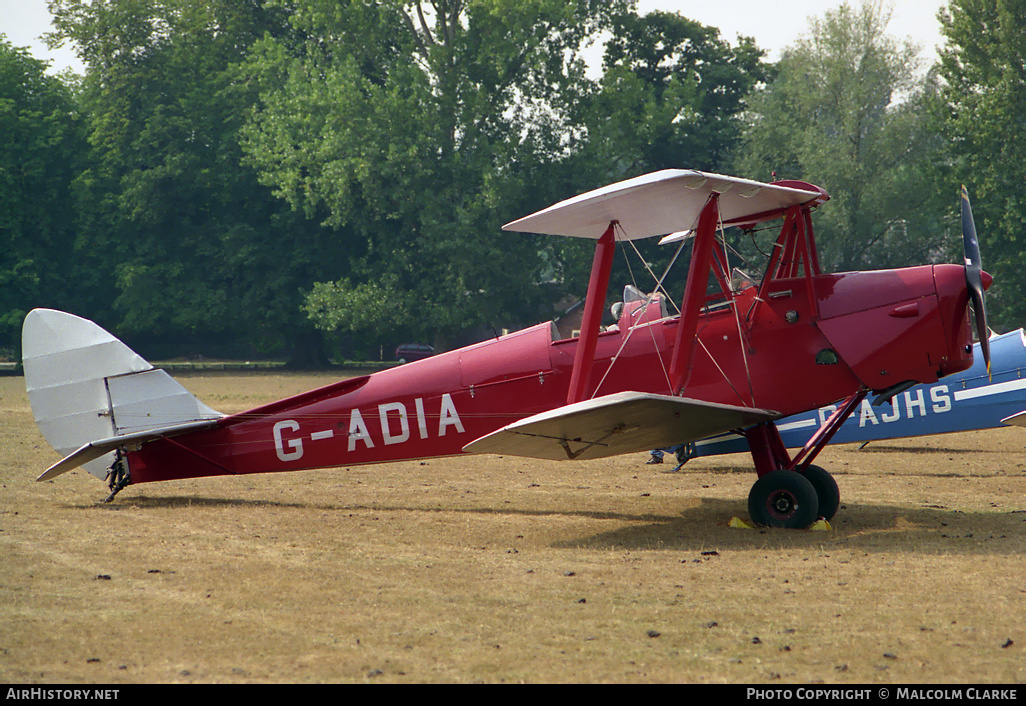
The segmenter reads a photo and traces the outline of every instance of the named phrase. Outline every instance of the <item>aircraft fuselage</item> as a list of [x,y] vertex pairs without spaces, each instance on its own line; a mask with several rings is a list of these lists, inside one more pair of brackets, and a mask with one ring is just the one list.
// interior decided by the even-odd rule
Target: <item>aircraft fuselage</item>
[[[909,380],[924,384],[971,366],[972,358],[963,269],[953,264],[884,271],[821,275],[777,280],[761,302],[753,285],[734,293],[731,301],[713,302],[701,312],[693,355],[689,360],[682,390],[672,390],[665,369],[672,355],[680,317],[662,317],[658,302],[624,311],[618,324],[599,334],[588,388],[590,396],[630,391],[676,394],[709,402],[771,409],[785,416],[831,404],[863,387],[880,390]],[[469,443],[512,422],[565,405],[579,339],[554,340],[552,324],[541,324],[509,335],[360,378],[348,380],[223,419],[215,428],[150,443],[127,455],[134,483],[189,477],[323,468],[456,455]]]

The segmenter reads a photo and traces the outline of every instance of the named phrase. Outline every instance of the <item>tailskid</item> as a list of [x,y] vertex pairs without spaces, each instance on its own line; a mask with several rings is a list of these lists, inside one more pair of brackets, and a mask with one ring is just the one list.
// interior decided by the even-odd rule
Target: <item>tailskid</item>
[[115,451],[115,460],[110,467],[106,479],[111,492],[103,501],[103,503],[110,503],[121,490],[131,484],[131,478],[127,462],[120,449]]

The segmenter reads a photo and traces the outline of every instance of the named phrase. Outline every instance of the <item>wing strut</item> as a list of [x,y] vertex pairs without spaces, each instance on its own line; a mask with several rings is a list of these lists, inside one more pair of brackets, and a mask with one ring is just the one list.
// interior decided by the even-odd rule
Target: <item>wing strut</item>
[[794,205],[788,209],[779,235],[774,245],[768,265],[759,288],[759,292],[746,318],[750,322],[754,322],[760,305],[764,303],[769,294],[770,286],[779,279],[798,278],[804,271],[811,312],[817,312],[817,301],[814,286],[814,277],[821,274],[809,205]]
[[710,196],[699,217],[681,310],[681,315],[669,371],[672,393],[681,394],[687,372],[693,361],[697,328],[700,313],[705,301],[717,225],[719,220],[719,193],[713,192]]
[[596,245],[579,338],[574,360],[567,400],[567,405],[583,401],[589,386],[594,359],[615,251],[614,230],[618,222],[612,220]]

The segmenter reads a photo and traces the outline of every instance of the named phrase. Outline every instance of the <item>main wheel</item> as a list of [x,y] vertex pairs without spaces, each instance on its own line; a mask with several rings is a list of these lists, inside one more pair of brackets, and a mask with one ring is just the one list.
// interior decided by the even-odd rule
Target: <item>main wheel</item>
[[813,486],[816,492],[818,500],[818,511],[820,516],[829,521],[833,518],[839,508],[840,502],[839,489],[833,476],[820,466],[810,465],[801,473]]
[[805,528],[812,524],[819,515],[818,497],[815,489],[811,482],[799,473],[789,470],[777,470],[764,475],[756,481],[750,492],[748,502],[749,514],[756,524],[773,527],[786,528]]

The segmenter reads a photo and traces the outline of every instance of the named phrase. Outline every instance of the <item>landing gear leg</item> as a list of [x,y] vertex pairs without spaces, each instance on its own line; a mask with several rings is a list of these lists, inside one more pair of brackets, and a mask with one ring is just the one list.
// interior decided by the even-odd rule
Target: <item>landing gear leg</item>
[[774,423],[764,423],[748,429],[742,432],[748,441],[759,478],[753,486],[749,496],[749,512],[753,521],[766,526],[791,528],[806,527],[820,517],[830,521],[840,507],[839,491],[835,480],[826,470],[811,463],[836,432],[866,396],[867,391],[862,390],[847,399],[823,424],[795,457],[791,458]]

